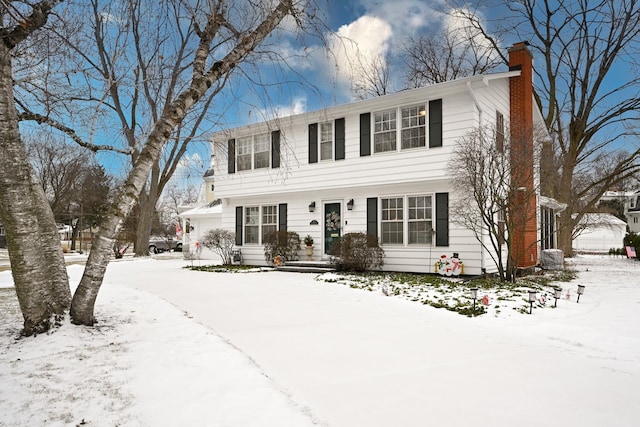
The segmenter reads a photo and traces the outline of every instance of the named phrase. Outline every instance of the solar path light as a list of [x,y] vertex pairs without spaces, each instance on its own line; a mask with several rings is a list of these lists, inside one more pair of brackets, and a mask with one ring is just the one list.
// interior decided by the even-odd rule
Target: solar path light
[[532,314],[532,308],[533,304],[536,300],[536,295],[537,291],[533,290],[529,290],[528,293],[528,300],[530,304],[530,313],[528,314]]

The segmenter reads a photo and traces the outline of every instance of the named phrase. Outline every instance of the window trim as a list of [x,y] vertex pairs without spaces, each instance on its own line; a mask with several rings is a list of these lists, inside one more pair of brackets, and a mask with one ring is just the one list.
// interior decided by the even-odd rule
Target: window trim
[[[429,120],[429,103],[432,99],[428,99],[423,101],[377,110],[371,112],[370,129],[370,138],[371,154],[375,154],[396,153],[414,150],[429,149]],[[395,113],[395,148],[390,150],[381,151],[377,151],[375,139],[377,134],[392,132],[387,130],[382,130],[376,133],[376,115],[383,114],[392,111]],[[421,127],[424,128],[424,134],[423,145],[403,148],[403,131],[407,129],[417,129]],[[423,110],[425,115],[411,116],[419,118],[422,117],[424,122],[422,125],[412,126],[405,128],[402,123],[403,119],[402,115],[403,111],[412,108],[418,108]]]
[[[372,129],[371,133],[372,153],[376,154],[394,152],[398,152],[398,113],[399,107],[376,111],[372,113],[373,117],[371,123]],[[378,151],[376,148],[376,136],[384,134],[394,134],[393,149]],[[383,129],[376,131],[377,119],[378,115],[381,115],[382,120],[378,123],[384,128],[384,123],[393,123],[394,129]],[[389,119],[385,121],[385,114],[393,114],[393,120]]]
[[[273,132],[267,131],[256,133],[235,138],[235,172],[241,172],[252,171],[272,168],[273,142]],[[265,156],[268,165],[260,167],[256,167],[257,155],[261,154]],[[245,144],[250,139],[250,148],[249,153],[240,154],[241,146],[244,141]],[[250,159],[248,168],[241,168],[239,160],[242,157],[247,157],[248,155]],[[268,149],[261,151],[257,151],[256,148],[258,143],[263,143]],[[258,137],[266,137],[265,141],[259,141]]]
[[[381,245],[392,247],[424,247],[435,246],[434,240],[435,232],[435,193],[431,192],[425,193],[410,193],[398,195],[382,195],[378,196],[378,226]],[[410,243],[409,226],[409,222],[419,222],[416,220],[410,220],[410,215],[409,198],[424,197],[429,198],[431,203],[430,210],[431,217],[430,217],[431,229],[431,238],[429,243]],[[402,243],[385,243],[384,238],[383,223],[392,222],[383,220],[383,200],[390,199],[401,199],[403,204],[402,213]]]
[[[427,146],[427,102],[418,104],[403,106],[399,107],[400,115],[400,124],[399,128],[400,138],[400,151],[423,148]],[[403,134],[405,130],[421,129],[420,128],[424,129],[424,133],[422,141],[422,145],[415,146],[403,147],[404,143]],[[414,126],[412,125],[405,127],[403,122],[405,118],[403,116],[403,111],[412,109],[417,108],[419,113],[415,116],[408,116],[408,120],[416,119],[418,120],[418,124]],[[412,137],[408,139],[411,141]],[[422,124],[419,123],[422,120]]]
[[[278,203],[263,203],[265,204],[243,206],[242,219],[242,228],[243,234],[242,245],[250,245],[259,246],[264,244],[264,225],[275,226],[275,231],[279,230],[280,211]],[[258,208],[258,224],[254,225],[247,225],[247,210]],[[247,242],[247,227],[257,227],[258,242]],[[274,209],[272,214],[275,218],[275,223],[264,223],[264,217],[265,213],[264,210],[269,207]]]
[[[405,211],[406,205],[405,201],[406,197],[402,196],[388,196],[386,197],[380,197],[380,238],[381,244],[401,246],[405,245],[406,232],[405,231],[405,222],[406,218]],[[401,234],[401,242],[385,242],[385,224],[397,224],[401,224],[400,230]],[[396,219],[394,220],[384,219],[386,210],[390,212],[393,210],[395,212],[400,212],[400,220]],[[401,201],[402,205],[400,210],[398,210],[397,203],[395,207],[387,207],[385,210],[385,201],[391,201],[389,200]]]
[[[327,121],[318,123],[318,160],[321,162],[326,161],[330,161],[335,159],[334,147],[335,143],[335,126],[333,121]],[[323,127],[328,126],[332,127],[331,128],[330,133],[330,139],[326,140],[323,140]],[[327,144],[330,148],[330,156],[327,158],[323,158],[323,152],[322,150],[323,144]]]

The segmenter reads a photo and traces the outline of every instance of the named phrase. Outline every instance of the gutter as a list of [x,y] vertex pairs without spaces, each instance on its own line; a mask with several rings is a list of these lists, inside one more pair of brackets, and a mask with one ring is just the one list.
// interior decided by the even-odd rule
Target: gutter
[[[483,110],[480,105],[473,89],[471,85],[471,81],[469,79],[466,83],[467,89],[479,114],[479,126],[482,127],[483,123]],[[482,274],[486,273],[485,259],[484,238],[484,234],[481,234],[480,249],[480,256],[481,266],[480,264]],[[487,85],[488,85],[487,81],[483,80]],[[499,253],[498,256],[502,256]]]

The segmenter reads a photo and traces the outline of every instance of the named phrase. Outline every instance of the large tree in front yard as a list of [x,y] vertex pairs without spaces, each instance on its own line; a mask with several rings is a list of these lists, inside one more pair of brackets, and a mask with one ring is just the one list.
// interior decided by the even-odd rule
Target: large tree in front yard
[[[593,210],[603,193],[636,173],[640,168],[638,131],[640,124],[640,69],[637,64],[640,51],[640,1],[598,0],[569,0],[555,1],[521,0],[513,2],[499,1],[501,15],[499,20],[482,22],[479,18],[480,14],[465,9],[468,22],[482,32],[498,53],[502,55],[500,46],[505,39],[530,42],[536,65],[535,93],[543,118],[553,137],[544,146],[541,165],[542,193],[568,205],[559,218],[558,243],[568,256],[572,253],[572,237],[584,214]],[[482,7],[490,7],[487,3],[478,4]]]
[[46,330],[69,309],[71,297],[63,254],[54,217],[43,189],[29,161],[25,145],[22,140],[18,126],[18,117],[14,101],[13,56],[17,46],[45,24],[52,9],[60,1],[42,1],[23,13],[7,7],[7,2],[2,2],[0,12],[3,24],[0,31],[0,213],[5,229],[15,287],[24,320],[24,334],[34,334]]
[[[295,23],[306,26],[310,21],[305,18],[314,13],[306,0],[283,0],[261,3],[250,2],[202,1],[188,2],[167,0],[166,4],[177,10],[176,16],[183,32],[165,34],[166,38],[175,37],[179,45],[187,31],[196,35],[194,44],[183,46],[184,61],[175,62],[175,66],[189,71],[169,93],[164,93],[162,108],[137,110],[119,124],[128,123],[122,132],[137,131],[143,116],[145,125],[144,131],[135,136],[135,146],[126,152],[136,154],[131,168],[115,197],[93,243],[83,276],[71,302],[70,314],[73,322],[86,325],[94,324],[94,307],[120,225],[129,214],[147,183],[151,171],[158,163],[169,141],[182,138],[189,112],[199,108],[208,108],[212,98],[232,72],[255,55],[258,47],[271,35],[286,17],[292,17]],[[13,93],[11,50],[29,34],[25,29],[42,27],[55,2],[41,2],[33,10],[33,16],[4,29],[3,45],[0,54],[2,61],[1,89],[2,95],[2,154],[0,178],[0,202],[3,221],[7,230],[12,268],[19,274],[15,281],[16,292],[28,295],[23,313],[32,305],[40,304],[61,315],[69,306],[69,288],[56,227],[40,185],[30,180],[33,175],[20,139]],[[140,82],[147,79],[163,85],[164,79],[157,79],[154,61],[163,59],[165,52],[159,49],[151,55],[141,45],[138,53],[146,59],[131,80],[125,81],[116,78],[115,70],[119,65],[117,57],[122,51],[111,51],[112,57],[97,59],[102,62],[94,67],[106,71],[114,80],[105,79],[106,92],[92,91],[85,93],[84,102],[102,102],[115,111],[113,102],[130,103],[137,95],[153,102],[154,93],[143,93],[146,89]],[[78,135],[60,123],[65,117],[51,118],[43,114],[53,110],[26,113],[40,123],[50,124],[72,136]],[[51,324],[41,315],[33,320],[25,313],[25,334],[47,329]],[[121,23],[120,17],[96,12],[93,16],[96,31],[101,32],[106,25]],[[67,77],[70,82],[97,78],[82,74],[82,68]],[[48,276],[40,283],[39,278],[28,273],[40,267]],[[126,84],[137,89],[123,95],[116,89]],[[12,165],[16,165],[21,175],[12,178]],[[118,33],[114,30],[101,33],[104,38]],[[39,241],[29,237],[35,231],[40,232]],[[134,9],[140,2],[123,2]],[[112,126],[112,122],[105,122],[102,127]],[[94,119],[98,120],[105,115],[96,114]],[[130,36],[133,41],[137,35],[134,31]],[[53,281],[55,286],[42,286]],[[54,281],[55,272],[61,275]],[[31,258],[23,256],[27,251]]]

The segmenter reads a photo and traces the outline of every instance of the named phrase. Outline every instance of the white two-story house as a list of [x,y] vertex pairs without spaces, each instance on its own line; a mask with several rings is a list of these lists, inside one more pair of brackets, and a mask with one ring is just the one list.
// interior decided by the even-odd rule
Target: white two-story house
[[[212,144],[213,162],[206,183],[220,200],[219,222],[221,227],[236,232],[236,244],[246,264],[265,265],[262,236],[273,230],[296,231],[303,239],[307,234],[314,238],[314,260],[329,259],[327,252],[335,240],[345,233],[362,232],[377,236],[385,253],[384,271],[433,272],[434,263],[444,254],[450,256],[456,252],[465,265],[465,274],[479,274],[496,270],[488,255],[470,231],[456,224],[450,216],[449,207],[456,194],[456,183],[447,175],[446,169],[458,140],[473,129],[487,124],[515,128],[516,122],[530,128],[541,123],[541,116],[532,97],[532,57],[525,43],[518,43],[510,49],[510,71],[461,79],[325,109],[223,131],[214,135]],[[537,264],[540,237],[539,212],[521,232],[522,245],[527,247],[519,261],[523,269]],[[535,162],[531,159],[531,171]]]

